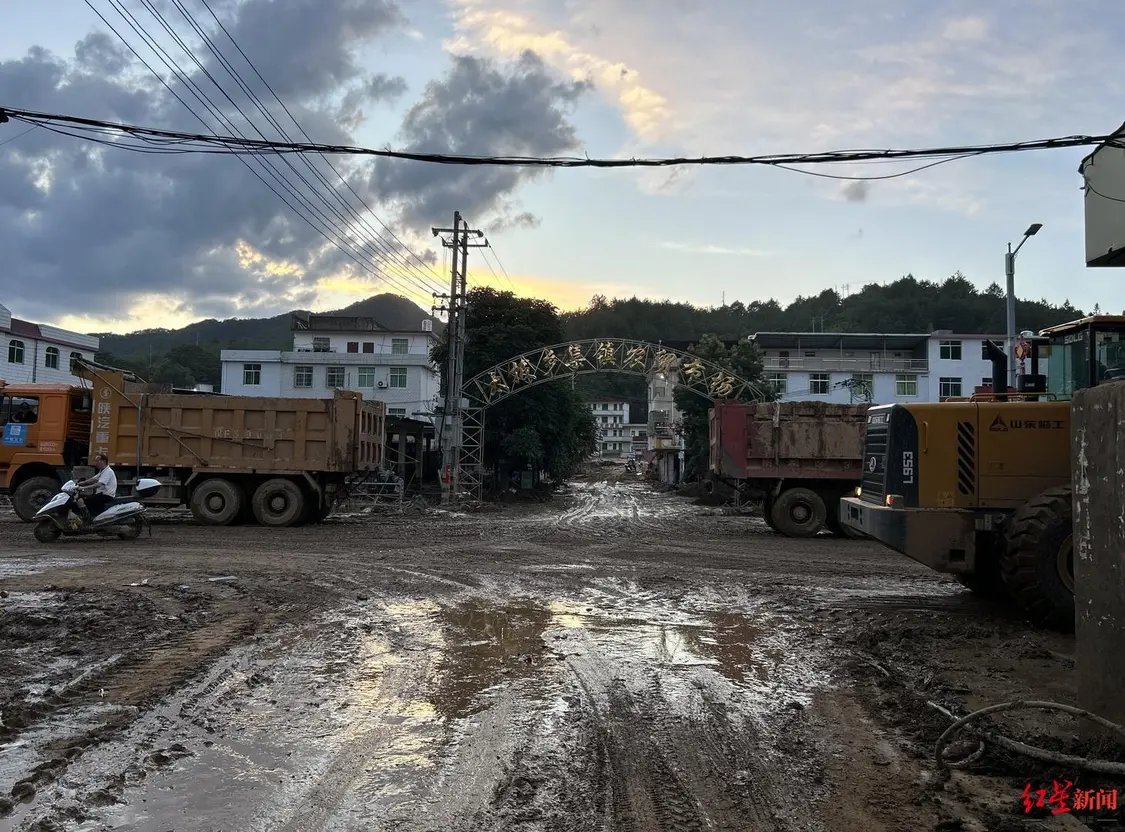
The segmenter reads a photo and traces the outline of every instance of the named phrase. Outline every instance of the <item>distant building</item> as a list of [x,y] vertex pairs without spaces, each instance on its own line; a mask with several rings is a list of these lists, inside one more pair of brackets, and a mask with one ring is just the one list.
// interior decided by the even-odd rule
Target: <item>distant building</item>
[[73,374],[71,364],[76,357],[93,360],[99,347],[99,338],[43,324],[37,324],[13,317],[6,306],[0,305],[0,372],[0,379],[10,383],[62,383],[79,385],[85,382]]
[[[930,333],[909,334],[761,332],[749,337],[763,352],[763,378],[783,400],[813,400],[843,403],[937,402],[951,397],[970,396],[978,386],[992,384],[992,365],[985,352],[984,341],[990,339],[1002,347],[1004,335],[963,334],[940,330]],[[1040,372],[1046,373],[1046,361],[1040,364]]]
[[632,435],[628,428],[630,408],[629,402],[621,400],[605,400],[591,403],[590,407],[597,429],[597,451],[600,456],[607,457],[625,456],[631,454]]
[[682,433],[682,415],[674,403],[674,391],[679,382],[679,362],[674,362],[666,372],[652,374],[648,380],[648,423],[646,432],[647,458],[655,463],[660,481],[667,485],[675,485],[679,483],[684,467],[684,445]]
[[293,347],[291,351],[269,350],[222,350],[222,393],[233,395],[330,398],[336,389],[357,390],[367,399],[383,401],[388,405],[388,416],[434,421],[431,415],[438,404],[440,374],[430,359],[431,350],[437,343],[432,318],[422,318],[416,330],[388,330],[372,318],[317,315],[295,313],[292,317]]

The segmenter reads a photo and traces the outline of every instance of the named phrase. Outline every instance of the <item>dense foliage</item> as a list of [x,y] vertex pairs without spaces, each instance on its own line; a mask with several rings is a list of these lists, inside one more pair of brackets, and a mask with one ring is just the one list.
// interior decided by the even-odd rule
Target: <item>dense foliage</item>
[[[845,298],[830,290],[796,300],[784,308],[774,300],[732,303],[718,308],[702,308],[683,303],[595,297],[584,310],[563,314],[560,340],[612,336],[686,345],[710,332],[727,341],[759,331],[929,332],[941,328],[967,333],[1002,333],[1006,327],[1003,290],[994,283],[981,293],[960,272],[941,283],[918,280],[909,275],[886,285],[872,284]],[[132,369],[151,381],[219,383],[218,350],[225,348],[283,349],[291,343],[288,314],[271,318],[200,322],[180,330],[149,330],[132,334],[103,336],[101,360]],[[633,402],[633,419],[645,420],[645,385],[642,379],[619,375],[579,379],[577,388],[591,398],[612,396]],[[392,295],[378,295],[341,310],[337,314],[370,315],[390,326],[418,320],[426,313],[409,301]],[[1046,301],[1019,300],[1016,317],[1020,329],[1036,330],[1083,315],[1067,302],[1058,307]],[[511,341],[514,356],[542,340],[523,342]]]
[[[555,381],[525,390],[489,408],[485,418],[484,464],[495,471],[501,461],[516,469],[530,465],[558,480],[569,476],[594,449],[595,429],[590,409],[583,398],[564,381]],[[563,321],[554,306],[543,300],[518,298],[511,293],[482,288],[469,292],[464,361],[466,379],[528,350],[561,342],[565,337]],[[445,336],[433,352],[433,361],[444,369],[448,354],[448,340]]]

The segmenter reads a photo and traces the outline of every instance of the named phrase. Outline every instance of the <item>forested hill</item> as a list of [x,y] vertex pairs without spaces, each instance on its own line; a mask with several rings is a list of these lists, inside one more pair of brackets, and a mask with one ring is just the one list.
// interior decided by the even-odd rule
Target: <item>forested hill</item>
[[[784,331],[893,332],[926,333],[941,329],[964,333],[1003,333],[1005,329],[1005,293],[996,283],[981,293],[959,273],[939,284],[907,276],[887,285],[872,284],[844,299],[830,288],[815,296],[801,297],[784,308],[774,300],[733,303],[719,308],[700,308],[686,304],[658,301],[594,298],[587,309],[564,315],[571,338],[613,336],[656,341],[694,340],[704,333],[712,333],[724,339],[735,339],[755,332]],[[1019,301],[1017,305],[1017,323],[1020,329],[1035,331],[1082,316],[1082,312],[1065,302],[1059,307],[1044,301]]]
[[[775,301],[734,302],[719,308],[702,308],[683,303],[595,297],[586,309],[563,315],[568,338],[589,338],[613,336],[653,341],[694,341],[708,332],[730,341],[758,331],[929,332],[940,328],[965,333],[1002,333],[1005,329],[1004,291],[995,283],[982,293],[959,273],[939,284],[908,276],[884,286],[873,284],[843,299],[830,289],[812,297],[803,297],[784,307]],[[103,335],[101,360],[133,369],[149,380],[184,385],[219,382],[219,350],[232,347],[278,349],[291,343],[288,314],[268,318],[203,321],[178,330],[151,330],[123,335]],[[389,327],[415,328],[425,312],[407,299],[384,293],[339,311],[349,315],[372,315]],[[1019,301],[1016,318],[1020,329],[1036,330],[1083,315],[1067,302],[1058,307],[1044,301]],[[591,377],[582,384],[589,394],[637,398],[642,389],[625,377]]]

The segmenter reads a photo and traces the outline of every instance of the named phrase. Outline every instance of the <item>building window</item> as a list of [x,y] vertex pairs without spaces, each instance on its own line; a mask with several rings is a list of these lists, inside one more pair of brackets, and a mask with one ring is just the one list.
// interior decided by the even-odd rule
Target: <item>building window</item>
[[77,361],[81,361],[83,357],[80,352],[71,352],[69,362],[70,371],[75,373],[75,366]]
[[389,374],[389,387],[401,389],[407,387],[407,367],[391,367]]
[[374,342],[363,342],[362,347],[362,352],[366,354],[374,354]]
[[363,388],[373,388],[376,382],[375,375],[377,369],[373,366],[360,366],[358,369],[358,387]]
[[346,349],[347,353],[359,353],[359,342],[347,342]]
[[771,386],[776,394],[780,396],[786,395],[787,391],[787,387],[788,375],[784,373],[772,373],[767,375],[766,379],[767,383]]
[[830,375],[827,373],[812,373],[810,376],[810,394],[815,395],[824,395],[829,393],[830,385]]
[[330,338],[325,336],[316,336],[312,338],[313,346],[313,352],[330,352]]
[[388,415],[395,417],[406,417],[406,408],[398,407],[388,408]]
[[662,386],[660,387],[654,387],[654,398],[666,398],[667,394],[667,388]]
[[261,384],[261,363],[248,363],[243,365],[243,385],[254,386]]
[[939,398],[943,399],[951,397],[962,397],[962,378],[941,377],[939,381]]
[[895,379],[896,389],[896,396],[903,397],[916,397],[918,394],[918,380],[917,375],[911,374],[898,374]]
[[53,347],[47,347],[45,354],[45,367],[49,369],[59,369],[60,355],[59,348],[51,346]]
[[14,339],[9,342],[8,351],[8,362],[11,364],[23,364],[25,348],[23,341]]
[[341,366],[330,366],[326,368],[326,387],[332,389],[344,387],[346,382],[345,368]]
[[985,361],[990,361],[987,348],[987,341],[981,341],[981,359]]
[[294,367],[294,388],[311,388],[313,384],[313,367],[310,365],[299,365]]
[[391,343],[391,353],[397,355],[404,355],[409,353],[409,338],[392,338]]
[[990,377],[986,377],[981,380],[981,387],[991,388],[993,384],[993,379]]
[[962,360],[962,341],[945,340],[939,342],[939,355],[941,360]]

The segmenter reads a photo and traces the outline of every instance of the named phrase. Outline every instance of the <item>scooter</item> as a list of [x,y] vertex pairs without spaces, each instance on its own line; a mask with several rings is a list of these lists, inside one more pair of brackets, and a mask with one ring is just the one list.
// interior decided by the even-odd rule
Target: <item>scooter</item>
[[123,540],[136,540],[147,523],[145,506],[137,500],[154,496],[162,486],[158,480],[150,478],[141,478],[135,486],[137,496],[118,497],[107,507],[88,522],[82,517],[77,506],[78,488],[74,481],[65,482],[60,491],[33,516],[35,538],[42,543],[56,542],[62,535],[71,536],[93,534],[104,536],[114,535]]

